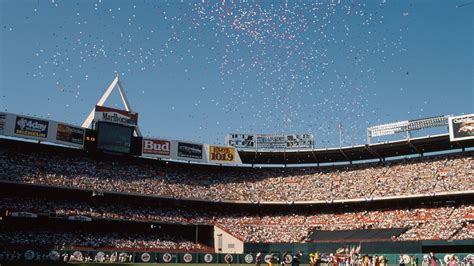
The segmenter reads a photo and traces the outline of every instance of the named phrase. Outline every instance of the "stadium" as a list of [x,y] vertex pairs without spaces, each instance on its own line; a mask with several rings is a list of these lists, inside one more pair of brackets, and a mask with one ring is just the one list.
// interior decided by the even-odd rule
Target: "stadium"
[[[453,260],[467,264],[472,262],[474,227],[474,175],[472,123],[474,115],[433,117],[375,126],[368,129],[368,138],[436,127],[450,128],[445,134],[355,146],[316,150],[311,134],[283,135],[249,135],[229,134],[223,146],[143,137],[140,132],[137,113],[132,112],[117,76],[81,126],[12,113],[0,113],[1,128],[1,228],[0,241],[2,248],[0,262],[70,262],[251,264],[258,263],[345,263],[356,264],[366,259],[380,263],[427,263],[432,260],[448,263]],[[106,107],[102,104],[116,87],[124,97],[125,110]]]
[[48,265],[293,266],[474,266],[474,199],[473,26],[473,1],[467,0],[412,1],[408,0],[284,0],[180,0],[38,0],[0,1],[0,265]]

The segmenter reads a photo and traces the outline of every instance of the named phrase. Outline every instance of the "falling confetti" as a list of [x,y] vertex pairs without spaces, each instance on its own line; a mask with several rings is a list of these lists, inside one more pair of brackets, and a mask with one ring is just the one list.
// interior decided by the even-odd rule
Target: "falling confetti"
[[[344,123],[346,142],[352,144],[361,143],[369,120],[375,116],[368,99],[373,92],[369,89],[377,82],[379,68],[406,51],[403,41],[407,29],[405,24],[396,28],[385,26],[385,11],[391,3],[383,0],[371,5],[358,1],[285,1],[281,2],[225,1],[204,1],[146,1],[133,4],[125,2],[116,3],[98,1],[87,4],[81,3],[77,10],[72,9],[62,22],[52,27],[49,37],[54,39],[55,47],[44,47],[39,44],[36,52],[31,55],[34,71],[28,75],[40,79],[54,79],[59,92],[72,94],[77,99],[82,97],[81,88],[75,85],[79,79],[89,82],[99,75],[95,69],[104,65],[112,65],[124,79],[137,73],[147,73],[151,75],[169,68],[182,74],[183,79],[192,80],[196,74],[194,64],[198,64],[201,68],[218,76],[219,84],[197,84],[194,88],[202,93],[203,98],[194,100],[190,105],[197,109],[191,114],[199,123],[198,128],[208,128],[218,123],[221,136],[229,132],[296,133],[315,133],[318,140],[331,139],[339,122]],[[199,108],[208,104],[231,117],[239,118],[247,123],[239,123],[231,121],[211,121]],[[42,9],[61,7],[62,2],[51,1],[51,7],[41,6]],[[34,16],[43,16],[38,7],[34,9]],[[171,110],[179,110],[177,106],[170,106]],[[214,87],[221,87],[221,91],[214,91]],[[402,16],[408,16],[409,11],[404,11]],[[144,90],[139,89],[138,94],[145,94]]]

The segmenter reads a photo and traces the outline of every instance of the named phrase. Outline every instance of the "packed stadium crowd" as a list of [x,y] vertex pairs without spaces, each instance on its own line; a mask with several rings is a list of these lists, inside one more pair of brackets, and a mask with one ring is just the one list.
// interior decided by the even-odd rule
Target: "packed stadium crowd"
[[45,214],[55,216],[84,216],[101,219],[115,219],[133,221],[147,221],[152,222],[175,223],[204,224],[212,224],[215,219],[206,212],[199,212],[189,209],[184,210],[176,208],[170,209],[155,208],[151,206],[141,206],[139,207],[122,204],[89,203],[73,201],[57,200],[50,200],[35,198],[0,198],[0,210],[11,212],[29,212],[37,214]]
[[[47,152],[22,152],[0,146],[0,180],[26,183],[108,191],[215,200],[274,201],[285,202],[318,200],[329,201],[340,199],[368,199],[379,197],[466,191],[474,191],[474,161],[470,153],[384,162],[376,164],[314,168],[264,169],[176,166],[146,160],[116,161],[109,159],[98,159],[87,156]],[[399,209],[374,210],[343,212],[338,210],[300,214],[288,212],[261,215],[235,212],[200,211],[176,208],[162,208],[151,206],[135,206],[124,204],[113,204],[31,198],[23,197],[10,198],[0,197],[0,209],[2,215],[14,212],[28,212],[53,216],[83,216],[95,219],[115,219],[131,221],[202,224],[213,224],[246,242],[268,243],[273,242],[306,242],[312,230],[341,230],[406,228],[404,232],[390,239],[396,241],[437,239],[448,240],[473,238],[474,206],[470,205]],[[171,237],[164,239],[128,234],[97,234],[89,232],[77,233],[12,231],[7,233],[0,233],[0,241],[13,244],[66,245],[72,246],[128,248],[132,246],[147,249],[164,250],[169,249],[200,250],[208,247]]]
[[66,232],[62,232],[55,230],[46,231],[8,230],[8,232],[0,232],[0,243],[7,243],[12,245],[31,246],[37,246],[55,248],[79,248],[83,247],[94,248],[112,248],[124,250],[129,249],[157,251],[167,250],[198,251],[209,251],[210,247],[183,239],[178,236],[171,236],[159,237],[149,234],[136,234],[123,232],[117,233],[102,233],[82,231]]
[[0,148],[0,163],[4,170],[0,175],[0,180],[108,191],[138,193],[181,198],[194,198],[216,200],[273,201],[285,202],[319,200],[327,201],[341,199],[368,199],[376,197],[382,197],[458,191],[474,191],[474,161],[471,153],[430,158],[420,158],[374,164],[341,167],[282,169],[256,169],[216,168],[168,167],[164,164],[157,165],[148,161],[128,163],[94,159],[84,156],[72,156],[64,154],[18,152],[10,149]]
[[117,219],[131,221],[172,223],[214,224],[246,242],[285,242],[292,243],[305,241],[309,233],[313,230],[344,230],[367,229],[407,228],[407,231],[398,236],[394,236],[393,240],[399,241],[408,240],[429,240],[472,239],[474,235],[472,225],[474,221],[474,205],[450,206],[445,206],[426,208],[394,209],[366,211],[340,212],[336,210],[329,212],[298,214],[288,214],[260,215],[244,213],[231,213],[212,211],[200,211],[178,208],[159,208],[151,206],[143,206],[139,208],[122,204],[109,204],[77,202],[73,201],[19,198],[2,198],[0,202],[0,209],[3,213],[24,212],[60,217],[74,216],[78,215],[98,219]]
[[338,213],[324,213],[308,215],[282,215],[258,217],[226,217],[219,220],[220,224],[230,232],[248,242],[303,242],[312,230],[331,230],[381,229],[398,228],[407,228],[407,231],[398,236],[393,236],[392,240],[398,241],[413,240],[434,240],[467,239],[473,239],[472,224],[474,220],[474,205],[466,205],[459,207],[420,208],[412,209],[374,211]]

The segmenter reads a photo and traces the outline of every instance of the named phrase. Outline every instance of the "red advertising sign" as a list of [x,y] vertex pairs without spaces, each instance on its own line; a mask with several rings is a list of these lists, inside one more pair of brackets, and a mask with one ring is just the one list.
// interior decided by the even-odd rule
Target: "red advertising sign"
[[136,126],[138,121],[138,114],[134,112],[130,112],[113,108],[101,106],[96,106],[95,109],[95,116],[94,120],[97,121],[104,121],[114,123],[122,124],[132,126]]
[[154,155],[164,155],[169,156],[170,154],[171,145],[170,141],[165,140],[151,139],[143,139],[143,151],[142,149],[143,154]]

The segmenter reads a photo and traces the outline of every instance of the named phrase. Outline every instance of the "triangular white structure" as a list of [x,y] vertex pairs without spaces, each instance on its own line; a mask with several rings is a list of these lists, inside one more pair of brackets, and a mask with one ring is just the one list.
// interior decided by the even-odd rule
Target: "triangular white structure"
[[[106,101],[111,94],[113,90],[117,87],[119,91],[120,95],[126,111],[130,112],[134,112],[133,111],[129,103],[125,93],[119,80],[119,76],[117,73],[115,78],[104,93],[97,103],[96,106],[103,106]],[[86,128],[90,127],[94,119],[95,111],[95,105],[94,107],[88,116],[85,120],[82,125],[82,127]],[[137,136],[142,137],[141,132],[137,124],[136,129]]]

